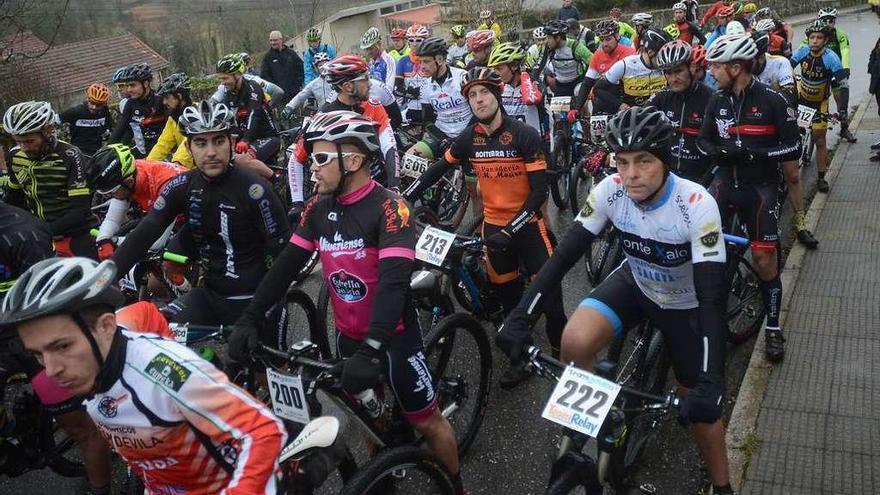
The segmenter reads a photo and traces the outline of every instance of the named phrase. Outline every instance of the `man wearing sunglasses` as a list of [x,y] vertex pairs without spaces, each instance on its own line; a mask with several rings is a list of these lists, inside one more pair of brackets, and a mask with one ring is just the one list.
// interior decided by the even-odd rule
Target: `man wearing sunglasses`
[[381,149],[375,123],[352,111],[332,111],[316,115],[305,130],[303,146],[310,157],[312,176],[318,191],[306,207],[296,231],[259,286],[251,303],[236,322],[229,344],[230,357],[245,360],[260,341],[258,332],[267,310],[283,295],[293,279],[315,250],[319,251],[325,280],[329,289],[337,333],[336,354],[347,358],[340,366],[342,388],[354,395],[378,386],[381,374],[385,375],[406,419],[427,441],[429,447],[455,477],[458,493],[462,493],[456,441],[450,423],[440,414],[433,380],[425,358],[418,318],[410,296],[409,287],[415,252],[415,230],[408,205],[399,195],[371,180],[369,164],[378,158]]

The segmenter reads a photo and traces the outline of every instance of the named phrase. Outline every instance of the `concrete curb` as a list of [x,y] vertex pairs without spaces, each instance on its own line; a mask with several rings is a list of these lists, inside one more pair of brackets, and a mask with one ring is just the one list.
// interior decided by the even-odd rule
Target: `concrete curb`
[[[731,481],[736,490],[740,492],[746,478],[758,418],[773,365],[764,359],[764,339],[760,334],[757,339],[734,406],[728,426],[726,439]],[[799,243],[794,242],[781,275],[781,279],[784,290],[781,306],[780,321],[783,327],[788,315],[792,296],[806,252],[805,248]],[[828,170],[826,178],[832,187],[846,162],[846,156],[851,145],[847,142],[840,142]],[[816,194],[806,214],[806,227],[814,232],[827,202],[827,194]],[[862,100],[849,128],[855,132],[858,128],[869,104],[870,94]]]

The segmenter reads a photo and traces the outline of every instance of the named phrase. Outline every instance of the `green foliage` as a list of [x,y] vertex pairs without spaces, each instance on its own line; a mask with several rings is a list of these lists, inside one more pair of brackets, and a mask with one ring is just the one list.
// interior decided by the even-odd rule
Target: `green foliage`
[[219,83],[218,79],[214,76],[206,76],[202,77],[190,77],[191,91],[191,96],[193,101],[198,101],[209,98],[216,90]]

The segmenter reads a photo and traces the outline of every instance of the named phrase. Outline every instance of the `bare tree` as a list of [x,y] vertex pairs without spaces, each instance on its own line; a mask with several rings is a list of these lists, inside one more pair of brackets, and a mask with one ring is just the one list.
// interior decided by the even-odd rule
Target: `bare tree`
[[[70,0],[65,0],[56,12],[47,11],[48,2],[37,0],[0,0],[0,35],[4,36],[0,40],[0,66],[8,64],[17,58],[30,59],[37,58],[43,55],[53,46],[61,25],[67,13]],[[16,43],[28,31],[35,31],[49,28],[49,34],[46,46],[34,53],[16,50]]]

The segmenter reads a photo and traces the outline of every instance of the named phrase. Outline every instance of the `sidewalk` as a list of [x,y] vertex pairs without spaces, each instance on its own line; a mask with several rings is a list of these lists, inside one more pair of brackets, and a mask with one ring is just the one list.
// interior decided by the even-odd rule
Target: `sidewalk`
[[752,445],[742,494],[880,494],[880,307],[880,164],[868,161],[870,144],[880,139],[880,120],[872,97],[857,130],[858,142],[844,150],[846,156],[835,159],[835,166],[840,167],[828,196],[815,231],[821,243],[817,251],[807,253],[803,259],[795,288],[785,285],[784,290],[792,292],[784,327],[788,341],[785,361],[770,372],[766,393],[758,415],[757,430],[747,442]]

